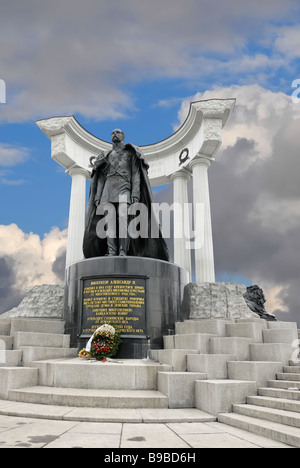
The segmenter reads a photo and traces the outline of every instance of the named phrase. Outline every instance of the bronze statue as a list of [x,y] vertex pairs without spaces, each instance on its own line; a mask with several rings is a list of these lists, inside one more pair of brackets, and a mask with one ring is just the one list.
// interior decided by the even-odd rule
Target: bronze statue
[[[159,226],[152,225],[159,222],[153,212],[153,203],[151,187],[148,175],[149,166],[143,154],[139,148],[131,144],[124,144],[126,134],[121,130],[117,129],[112,132],[113,149],[105,153],[101,153],[97,158],[91,158],[92,172],[92,180],[87,211],[86,225],[83,248],[85,258],[90,258],[102,256],[133,256],[155,258],[162,260],[169,261],[169,252],[165,241],[162,236]],[[146,207],[146,217],[144,225],[148,225],[146,235],[133,237],[129,234],[128,227],[133,207]],[[106,229],[105,236],[100,228],[106,223]],[[157,232],[158,236],[153,236],[153,232]]]
[[264,319],[268,321],[277,321],[275,316],[268,313],[265,308],[266,299],[264,295],[263,290],[256,285],[247,287],[247,291],[244,295],[244,298],[248,307],[255,313],[260,316],[260,318]]

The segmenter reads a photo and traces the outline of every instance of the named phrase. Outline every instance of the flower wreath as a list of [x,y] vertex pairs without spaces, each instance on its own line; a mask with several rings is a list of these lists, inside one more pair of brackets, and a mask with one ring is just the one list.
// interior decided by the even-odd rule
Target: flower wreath
[[88,359],[93,358],[99,361],[102,361],[109,357],[113,357],[117,354],[121,341],[120,336],[120,332],[117,331],[115,327],[109,324],[105,324],[98,328],[91,338],[87,344],[86,348],[80,351],[79,356],[84,359]]

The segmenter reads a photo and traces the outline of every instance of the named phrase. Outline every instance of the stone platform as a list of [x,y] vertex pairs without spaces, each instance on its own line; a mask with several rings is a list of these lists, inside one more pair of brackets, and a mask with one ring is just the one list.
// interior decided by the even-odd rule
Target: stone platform
[[164,349],[151,351],[149,360],[124,360],[120,362],[102,363],[81,361],[75,357],[77,350],[67,347],[69,340],[63,333],[65,324],[61,321],[18,319],[7,320],[0,319],[1,340],[11,347],[1,353],[0,376],[0,414],[74,421],[119,422],[189,422],[219,421],[243,430],[248,430],[282,443],[300,448],[300,370],[297,323],[268,322],[258,319],[239,320],[229,319],[188,320],[176,324],[176,334],[164,338]]

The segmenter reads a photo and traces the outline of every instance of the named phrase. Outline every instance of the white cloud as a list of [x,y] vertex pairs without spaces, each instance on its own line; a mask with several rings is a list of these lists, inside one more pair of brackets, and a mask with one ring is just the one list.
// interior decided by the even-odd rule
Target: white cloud
[[0,173],[0,185],[15,186],[19,186],[24,184],[25,182],[25,180],[21,179],[14,179],[10,177],[13,175],[13,171],[9,170],[1,170]]
[[29,155],[29,151],[27,148],[21,147],[15,147],[9,144],[0,144],[0,166],[8,167],[17,165],[24,162],[28,159]]
[[218,274],[222,276],[245,278],[254,284],[258,284],[265,290],[268,301],[267,308],[269,312],[282,311],[280,318],[299,321],[299,301],[298,292],[300,280],[300,239],[299,235],[300,217],[300,189],[299,182],[300,160],[299,156],[300,138],[299,128],[300,120],[300,106],[293,103],[291,97],[279,92],[272,92],[256,85],[220,87],[191,97],[183,102],[178,115],[180,124],[185,120],[191,100],[222,98],[237,98],[236,108],[223,132],[223,144],[210,171],[210,184],[216,265]]
[[[273,140],[276,134],[286,121],[292,120],[300,117],[300,106],[293,104],[291,97],[283,93],[270,91],[258,85],[252,85],[238,86],[234,85],[229,87],[217,87],[203,93],[199,93],[184,100],[178,114],[179,123],[174,126],[175,131],[185,120],[188,113],[191,101],[205,100],[210,99],[218,99],[237,98],[236,107],[227,125],[224,129],[222,151],[226,150],[230,146],[234,146],[238,139],[254,140],[256,144],[256,153],[255,158],[262,160],[271,157],[273,152]],[[243,155],[241,155],[241,167],[246,169],[250,162],[256,161],[243,160]]]
[[[250,2],[205,0],[154,0],[150,2],[113,0],[87,0],[83,3],[78,0],[53,1],[49,4],[35,0],[24,2],[12,0],[1,6],[0,31],[0,42],[6,45],[0,50],[1,73],[6,82],[8,91],[7,104],[1,108],[1,119],[13,122],[45,117],[51,115],[80,113],[96,120],[125,117],[135,110],[135,98],[125,91],[125,86],[151,79],[170,78],[194,79],[211,74],[216,80],[224,71],[229,76],[234,76],[238,73],[254,73],[254,79],[258,79],[257,70],[262,74],[267,68],[282,66],[282,57],[269,57],[263,54],[249,55],[246,48],[249,40],[259,40],[265,28],[277,19],[283,21],[288,18],[295,5],[295,0],[264,2],[254,0]],[[282,41],[277,47],[284,50]]]
[[275,42],[275,48],[280,52],[286,56],[290,58],[300,58],[300,29],[298,23],[297,25],[286,27],[282,27],[276,31],[278,36]]
[[53,270],[53,265],[57,258],[66,250],[67,240],[67,230],[60,231],[56,226],[41,239],[39,236],[33,233],[27,234],[22,231],[15,223],[10,225],[0,225],[0,257],[9,260],[14,278],[13,285],[18,294],[24,293],[26,289],[35,285],[50,284],[58,284],[60,281]]

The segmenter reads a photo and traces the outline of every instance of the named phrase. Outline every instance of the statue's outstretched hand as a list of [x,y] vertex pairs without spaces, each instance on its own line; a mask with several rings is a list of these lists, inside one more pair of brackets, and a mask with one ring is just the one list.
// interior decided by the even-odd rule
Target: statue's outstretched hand
[[100,165],[101,165],[105,162],[105,158],[104,153],[101,153],[97,158],[94,163],[95,168],[96,167],[100,167]]

